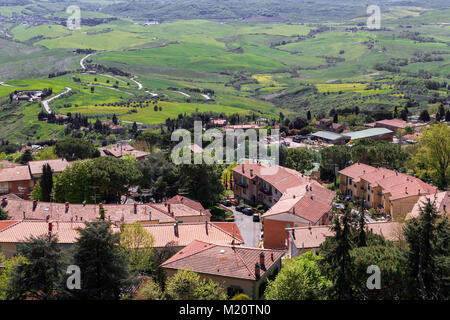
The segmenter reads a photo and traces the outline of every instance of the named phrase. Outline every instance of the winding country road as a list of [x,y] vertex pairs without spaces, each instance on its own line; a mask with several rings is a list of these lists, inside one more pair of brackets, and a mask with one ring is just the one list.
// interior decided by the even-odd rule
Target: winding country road
[[49,102],[50,102],[69,92],[72,91],[72,88],[68,87],[66,87],[66,91],[63,92],[58,94],[58,95],[53,96],[53,97],[43,101],[42,100],[42,104],[47,113],[50,114],[52,113],[50,108],[49,106]]
[[89,54],[80,60],[80,65],[83,70],[86,70],[86,68],[84,64],[84,61],[89,57],[94,54],[92,53],[90,54]]

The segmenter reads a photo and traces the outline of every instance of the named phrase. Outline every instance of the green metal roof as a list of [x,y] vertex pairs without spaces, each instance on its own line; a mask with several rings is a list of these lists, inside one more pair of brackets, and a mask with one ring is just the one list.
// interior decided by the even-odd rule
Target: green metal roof
[[341,134],[348,137],[350,137],[351,140],[355,140],[360,139],[369,138],[386,134],[392,133],[394,132],[390,130],[385,128],[370,128],[372,129],[368,129],[359,131],[345,133]]

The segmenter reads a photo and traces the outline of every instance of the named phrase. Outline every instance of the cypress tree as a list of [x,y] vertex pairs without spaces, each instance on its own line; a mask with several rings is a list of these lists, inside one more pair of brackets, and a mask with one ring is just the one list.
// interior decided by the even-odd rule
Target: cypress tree
[[45,202],[50,202],[51,200],[51,194],[53,187],[53,173],[51,168],[49,164],[44,164],[42,170],[42,174],[40,178],[41,196],[41,200]]

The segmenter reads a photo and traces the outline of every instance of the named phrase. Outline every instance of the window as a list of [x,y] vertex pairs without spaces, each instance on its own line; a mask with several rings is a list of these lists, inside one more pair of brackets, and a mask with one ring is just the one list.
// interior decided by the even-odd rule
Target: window
[[370,195],[367,196],[367,201],[370,201]]

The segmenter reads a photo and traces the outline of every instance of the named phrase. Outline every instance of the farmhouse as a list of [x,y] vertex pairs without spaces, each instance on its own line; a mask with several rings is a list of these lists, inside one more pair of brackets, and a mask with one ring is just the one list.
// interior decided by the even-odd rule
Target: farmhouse
[[434,194],[438,189],[424,182],[417,178],[391,170],[384,168],[377,168],[361,163],[356,163],[340,171],[340,191],[355,200],[364,198],[366,206],[374,208],[392,218],[394,221],[409,213],[422,195]]
[[263,294],[267,284],[267,280],[273,280],[281,268],[281,259],[284,254],[283,251],[231,245],[215,244],[196,240],[191,243],[166,261],[161,266],[167,276],[171,277],[179,270],[190,270],[198,273],[201,278],[213,280],[219,283],[226,288],[229,298],[237,294],[243,293],[254,299],[259,299]]
[[314,126],[315,127],[320,130],[330,131],[336,133],[341,133],[343,130],[344,132],[345,127],[344,125],[336,123],[333,123],[333,121],[325,118],[318,121],[317,121],[313,124]]
[[393,131],[396,132],[399,130],[404,129],[407,127],[411,127],[413,128],[418,126],[418,124],[410,123],[400,119],[384,119],[386,120],[375,121],[377,122],[369,123],[368,123],[363,126],[374,128],[385,128]]

